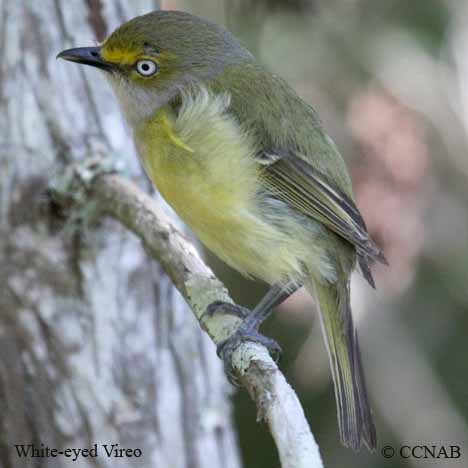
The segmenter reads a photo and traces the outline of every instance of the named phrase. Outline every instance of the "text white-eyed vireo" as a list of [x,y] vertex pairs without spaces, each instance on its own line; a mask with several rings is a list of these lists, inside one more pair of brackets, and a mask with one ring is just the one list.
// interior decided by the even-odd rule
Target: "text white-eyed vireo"
[[369,237],[365,224],[354,203],[349,174],[336,146],[323,130],[317,115],[283,80],[258,64],[253,56],[228,32],[219,26],[186,13],[173,11],[157,11],[134,19],[122,25],[100,46],[65,50],[58,57],[102,69],[117,96],[132,133],[144,169],[161,194],[206,246],[229,265],[247,276],[264,280],[272,287],[252,311],[221,303],[211,304],[209,313],[220,311],[242,315],[245,319],[237,332],[218,349],[226,363],[239,341],[252,340],[265,344],[272,352],[280,349],[274,341],[258,333],[258,326],[278,304],[303,285],[318,299],[323,332],[328,350],[335,389],[341,441],[355,450],[364,445],[371,449],[376,447],[376,435],[367,396],[357,337],[350,309],[349,278],[357,262],[368,282],[374,286],[369,266],[373,261],[386,262],[382,252]]

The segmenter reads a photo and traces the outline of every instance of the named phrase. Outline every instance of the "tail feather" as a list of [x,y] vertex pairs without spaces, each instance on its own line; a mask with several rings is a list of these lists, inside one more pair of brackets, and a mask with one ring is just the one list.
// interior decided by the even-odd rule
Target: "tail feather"
[[363,445],[373,451],[376,447],[376,432],[368,399],[360,353],[357,333],[354,327],[351,313],[348,284],[330,284],[316,283],[311,285],[310,292],[314,292],[319,304],[322,329],[329,357],[332,375],[334,383],[337,407],[340,437],[343,444],[356,450],[360,449]]

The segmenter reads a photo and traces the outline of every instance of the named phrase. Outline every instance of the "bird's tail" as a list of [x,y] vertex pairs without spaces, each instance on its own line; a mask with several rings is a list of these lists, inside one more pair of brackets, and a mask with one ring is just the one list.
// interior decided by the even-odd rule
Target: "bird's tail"
[[319,305],[322,329],[329,357],[335,392],[337,407],[340,437],[343,444],[356,450],[360,449],[363,445],[373,451],[376,447],[376,433],[367,394],[357,335],[352,318],[350,304],[349,287],[347,283],[342,284],[338,283],[334,284],[313,282],[307,289],[317,298]]

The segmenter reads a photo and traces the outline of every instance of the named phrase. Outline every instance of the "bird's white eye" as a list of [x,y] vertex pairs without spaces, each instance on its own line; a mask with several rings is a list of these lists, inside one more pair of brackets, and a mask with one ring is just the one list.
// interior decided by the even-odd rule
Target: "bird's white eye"
[[150,60],[140,60],[136,62],[136,68],[138,72],[139,73],[143,76],[147,77],[152,75],[155,74],[158,69],[157,65],[154,61]]

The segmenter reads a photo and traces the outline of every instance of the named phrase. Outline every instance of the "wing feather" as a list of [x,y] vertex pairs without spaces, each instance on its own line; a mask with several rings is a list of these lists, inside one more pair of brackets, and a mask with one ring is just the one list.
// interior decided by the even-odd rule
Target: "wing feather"
[[300,156],[277,152],[263,152],[259,161],[264,167],[262,178],[269,189],[276,197],[286,202],[302,213],[321,222],[334,232],[351,243],[356,247],[361,269],[366,279],[374,286],[368,263],[370,261],[376,261],[387,264],[384,254],[369,236],[363,219],[352,199],[337,187],[323,174],[318,171]]

